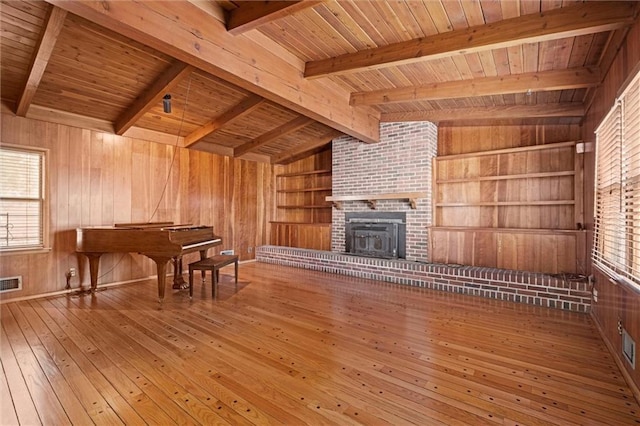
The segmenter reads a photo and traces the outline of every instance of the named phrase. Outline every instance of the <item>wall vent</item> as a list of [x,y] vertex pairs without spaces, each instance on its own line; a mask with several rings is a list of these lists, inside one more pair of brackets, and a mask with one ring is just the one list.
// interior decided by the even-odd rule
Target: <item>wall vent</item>
[[229,249],[227,250],[221,250],[220,253],[222,255],[233,255],[235,254],[233,249]]
[[622,349],[624,358],[630,363],[632,368],[635,369],[636,346],[634,341],[625,329],[623,329],[622,338]]
[[6,292],[20,290],[22,289],[22,276],[16,276],[12,277],[8,277],[0,278],[0,292]]

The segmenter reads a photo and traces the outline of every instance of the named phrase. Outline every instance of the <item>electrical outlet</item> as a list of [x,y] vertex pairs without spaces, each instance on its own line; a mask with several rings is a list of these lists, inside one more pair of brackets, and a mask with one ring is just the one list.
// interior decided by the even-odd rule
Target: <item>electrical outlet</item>
[[76,269],[74,268],[70,268],[68,273],[70,277],[75,277],[76,275]]
[[253,249],[253,247],[249,246],[251,247],[248,247],[247,251],[249,252],[247,253],[252,253]]

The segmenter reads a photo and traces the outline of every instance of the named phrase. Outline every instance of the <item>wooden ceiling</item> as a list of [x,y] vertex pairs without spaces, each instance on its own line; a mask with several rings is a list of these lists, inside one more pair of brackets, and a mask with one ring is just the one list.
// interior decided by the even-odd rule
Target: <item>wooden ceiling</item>
[[[251,160],[286,163],[319,150],[343,132],[370,144],[379,140],[379,122],[426,120],[443,124],[580,123],[589,102],[639,10],[640,2],[579,2],[563,0],[285,1],[91,1],[1,1],[0,88],[3,108],[18,115],[106,131],[126,136],[152,138],[163,142]],[[171,113],[163,112],[163,96],[171,95]]]

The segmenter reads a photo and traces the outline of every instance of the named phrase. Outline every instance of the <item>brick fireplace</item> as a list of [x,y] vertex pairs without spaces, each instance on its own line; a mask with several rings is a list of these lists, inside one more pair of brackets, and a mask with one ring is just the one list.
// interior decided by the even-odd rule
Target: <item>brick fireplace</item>
[[354,213],[381,212],[401,213],[406,216],[406,260],[427,261],[428,252],[427,228],[432,222],[431,203],[431,174],[432,160],[437,151],[437,127],[431,122],[404,122],[400,123],[381,123],[380,132],[380,142],[373,144],[365,144],[347,135],[333,141],[332,149],[333,187],[332,196],[374,195],[379,194],[416,192],[425,194],[416,200],[414,209],[407,200],[386,199],[377,201],[374,211],[366,200],[341,202],[341,209],[334,208],[332,215],[332,252],[347,253],[346,240],[346,215]]
[[[421,287],[581,312],[589,312],[591,302],[590,283],[583,281],[574,281],[569,277],[459,265],[444,265],[428,263],[428,239],[427,228],[432,222],[431,202],[432,160],[437,151],[437,128],[429,122],[409,122],[405,123],[381,123],[381,141],[376,144],[366,144],[345,136],[333,141],[333,184],[332,195],[343,198],[332,210],[332,252],[277,246],[256,247],[256,261],[383,281],[417,287]],[[376,257],[347,255],[346,238],[347,218],[370,215],[375,212],[394,217],[402,214],[405,228],[405,256]],[[418,199],[380,199],[371,201],[372,194],[407,193],[421,193]],[[375,242],[365,245],[365,251],[378,250]]]

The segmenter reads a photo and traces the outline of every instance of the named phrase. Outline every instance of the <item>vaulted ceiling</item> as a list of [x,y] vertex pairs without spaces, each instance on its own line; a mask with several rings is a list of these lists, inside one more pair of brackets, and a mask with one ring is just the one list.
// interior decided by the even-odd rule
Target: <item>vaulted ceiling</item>
[[[0,85],[3,110],[18,115],[165,142],[224,155],[274,163],[286,163],[314,152],[344,133],[371,144],[379,140],[379,122],[424,120],[444,124],[579,123],[630,26],[639,18],[640,2],[592,2],[523,0],[295,1],[68,1],[1,1]],[[163,97],[170,95],[171,112],[164,112]]]

